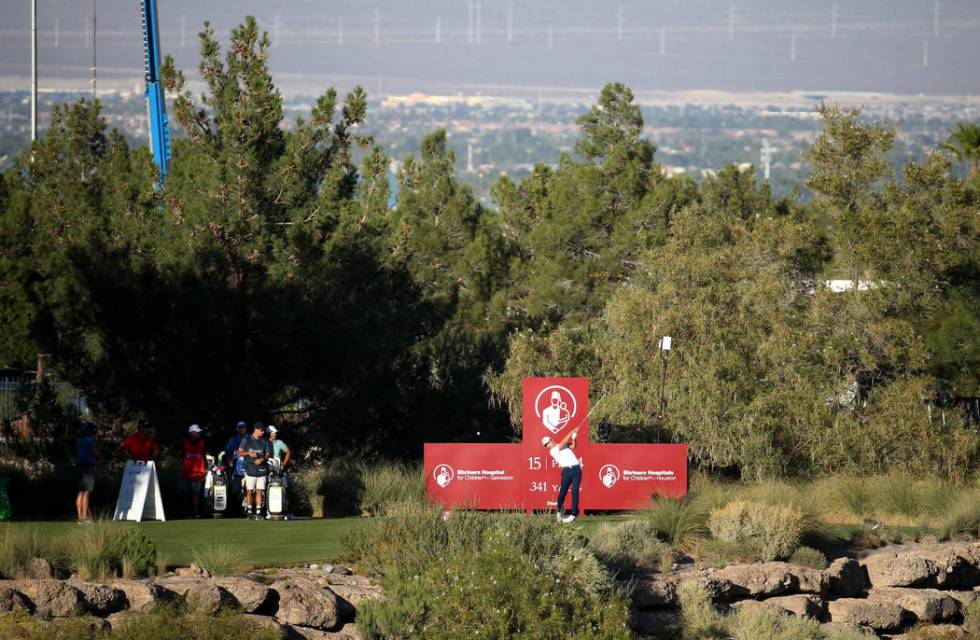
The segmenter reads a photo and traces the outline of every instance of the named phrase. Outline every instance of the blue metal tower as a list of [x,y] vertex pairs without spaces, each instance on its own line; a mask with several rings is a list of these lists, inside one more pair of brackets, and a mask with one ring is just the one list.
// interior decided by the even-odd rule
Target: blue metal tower
[[157,10],[157,0],[141,0],[141,6],[144,40],[146,95],[148,115],[149,136],[154,159],[159,169],[161,186],[165,180],[171,155],[171,145],[164,93],[159,77],[160,51]]

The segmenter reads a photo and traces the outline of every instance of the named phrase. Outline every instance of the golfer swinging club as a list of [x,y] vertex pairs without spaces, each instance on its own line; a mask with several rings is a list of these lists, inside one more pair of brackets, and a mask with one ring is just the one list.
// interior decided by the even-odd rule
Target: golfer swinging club
[[[579,494],[582,477],[582,470],[580,461],[574,453],[578,429],[578,427],[566,435],[560,443],[553,442],[549,436],[542,437],[542,445],[548,449],[550,455],[558,464],[561,468],[561,477],[560,488],[556,504],[558,521],[565,523],[574,522],[579,512]],[[569,515],[563,517],[565,497],[571,486],[572,500],[572,507]]]

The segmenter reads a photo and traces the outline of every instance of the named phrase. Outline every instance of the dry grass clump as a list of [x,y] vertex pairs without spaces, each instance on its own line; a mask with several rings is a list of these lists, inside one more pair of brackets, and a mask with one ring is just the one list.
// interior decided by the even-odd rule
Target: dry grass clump
[[805,522],[803,513],[793,505],[774,505],[737,499],[720,508],[714,510],[710,513],[708,525],[713,537],[720,542],[742,545],[756,550],[761,560],[768,561],[788,558],[799,545]]
[[627,522],[603,525],[591,539],[591,548],[601,562],[616,574],[622,575],[629,574],[641,569],[652,570],[656,569],[664,573],[670,572],[674,558],[674,552],[671,546],[658,539],[658,532],[648,520],[632,520]]

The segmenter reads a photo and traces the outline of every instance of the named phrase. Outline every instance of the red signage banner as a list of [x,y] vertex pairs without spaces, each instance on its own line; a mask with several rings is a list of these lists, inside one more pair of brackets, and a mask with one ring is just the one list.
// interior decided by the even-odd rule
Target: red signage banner
[[580,495],[580,510],[627,510],[647,507],[653,494],[681,497],[687,493],[687,445],[647,444],[589,444],[589,382],[587,378],[524,378],[523,383],[523,442],[519,444],[424,444],[424,461],[427,496],[448,508],[467,506],[483,509],[555,510],[561,470],[542,443],[544,436],[560,443],[572,430],[579,429],[574,453],[582,462],[583,478]]
[[588,457],[583,460],[582,496],[589,496],[582,502],[592,509],[613,510],[639,509],[649,506],[651,497],[656,494],[672,497],[683,497],[687,491],[687,444],[602,444],[590,446]]
[[542,438],[546,437],[559,442],[575,429],[579,429],[575,452],[581,459],[588,446],[589,387],[587,378],[524,378],[522,388],[523,393],[522,412],[524,469],[525,505],[526,509],[544,509],[555,508],[560,476],[559,467],[542,443]]
[[481,509],[522,509],[524,501],[521,468],[521,444],[442,444],[424,443],[424,466],[427,496],[448,508],[455,506],[468,506]]

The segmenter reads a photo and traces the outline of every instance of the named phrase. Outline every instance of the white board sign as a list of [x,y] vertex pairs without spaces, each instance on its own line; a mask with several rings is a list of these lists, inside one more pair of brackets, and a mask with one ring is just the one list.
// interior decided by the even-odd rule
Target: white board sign
[[154,462],[132,461],[127,462],[124,472],[117,501],[114,519],[119,520],[129,520],[138,522],[145,519],[150,520],[165,520],[164,512],[158,479]]

